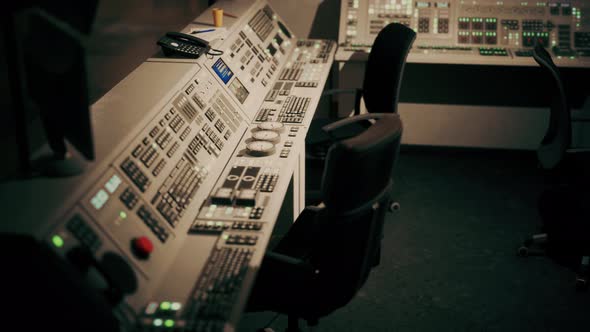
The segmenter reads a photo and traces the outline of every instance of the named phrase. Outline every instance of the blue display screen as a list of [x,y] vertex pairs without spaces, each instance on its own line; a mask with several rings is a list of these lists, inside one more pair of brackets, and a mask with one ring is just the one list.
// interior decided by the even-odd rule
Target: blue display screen
[[215,72],[224,83],[225,84],[227,84],[233,75],[233,73],[230,69],[225,63],[222,59],[218,59],[214,64],[212,67]]

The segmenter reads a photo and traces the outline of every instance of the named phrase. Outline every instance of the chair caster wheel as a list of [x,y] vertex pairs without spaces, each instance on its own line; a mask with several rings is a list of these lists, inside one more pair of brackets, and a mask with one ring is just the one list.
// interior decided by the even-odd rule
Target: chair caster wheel
[[576,280],[576,290],[581,291],[586,291],[588,288],[588,283],[586,279],[585,278],[577,277]]
[[401,207],[401,205],[397,202],[392,202],[389,207],[389,211],[392,212],[399,210]]
[[527,257],[529,254],[529,248],[525,246],[521,246],[517,251],[517,255],[521,257]]

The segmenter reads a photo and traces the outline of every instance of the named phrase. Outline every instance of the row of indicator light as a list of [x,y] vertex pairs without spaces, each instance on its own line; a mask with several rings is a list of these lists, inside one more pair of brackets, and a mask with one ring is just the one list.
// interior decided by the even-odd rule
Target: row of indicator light
[[171,319],[168,319],[164,320],[160,318],[158,318],[153,320],[153,326],[158,327],[165,326],[163,327],[172,328],[175,326],[175,321]]
[[[208,209],[207,214],[206,212],[206,217],[209,218],[213,217],[213,216],[215,212],[218,207],[216,204],[211,204]],[[252,211],[252,207],[244,207],[244,212],[243,210],[242,215],[243,217],[247,217],[249,216],[251,211]],[[233,213],[234,209],[233,207],[226,207],[225,215],[230,215]],[[213,224],[210,225],[213,226]]]
[[[182,307],[181,303],[177,302],[164,301],[159,303],[155,302],[152,302],[148,304],[145,310],[145,315],[153,315],[158,311],[165,316],[168,313],[172,314],[180,310]],[[155,318],[152,322],[153,326],[158,327],[162,327],[173,328],[176,323],[174,319],[166,318]]]
[[148,304],[145,310],[145,314],[147,315],[151,315],[155,314],[158,309],[163,312],[172,312],[179,311],[182,307],[181,303],[177,302],[164,301],[160,303],[154,302],[152,302]]
[[523,36],[526,37],[533,37],[537,36],[538,37],[548,37],[549,35],[549,33],[547,32],[523,32]]

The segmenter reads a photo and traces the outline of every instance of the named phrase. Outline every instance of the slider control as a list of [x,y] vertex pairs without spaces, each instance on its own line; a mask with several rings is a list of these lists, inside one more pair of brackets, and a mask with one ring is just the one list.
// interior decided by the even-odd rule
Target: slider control
[[225,205],[232,205],[233,198],[234,194],[234,192],[233,188],[231,188],[219,187],[211,197],[211,200],[212,204]]
[[259,191],[252,189],[243,189],[239,191],[238,192],[236,196],[236,205],[241,206],[255,206],[257,193]]

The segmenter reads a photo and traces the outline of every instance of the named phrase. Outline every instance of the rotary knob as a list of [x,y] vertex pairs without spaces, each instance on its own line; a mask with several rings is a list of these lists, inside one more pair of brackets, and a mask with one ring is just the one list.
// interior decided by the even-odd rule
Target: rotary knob
[[263,122],[257,125],[258,129],[265,131],[269,130],[267,131],[283,132],[285,128],[283,123],[279,122],[270,121],[264,122]]
[[267,156],[272,155],[275,151],[275,146],[273,143],[266,141],[254,141],[247,144],[246,147],[248,154],[252,156],[259,157]]
[[257,141],[266,141],[270,142],[274,144],[278,143],[280,140],[280,135],[276,131],[266,130],[262,130],[255,132],[252,134],[252,138]]

